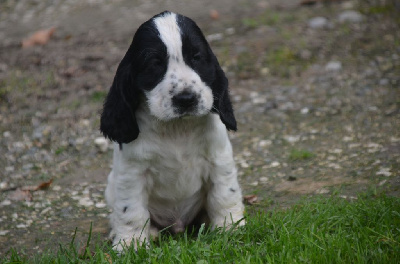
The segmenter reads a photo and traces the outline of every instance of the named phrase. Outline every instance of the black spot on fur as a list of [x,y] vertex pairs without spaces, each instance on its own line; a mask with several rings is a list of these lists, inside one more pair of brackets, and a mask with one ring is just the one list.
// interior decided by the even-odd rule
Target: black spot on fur
[[126,212],[128,208],[126,205],[123,209],[123,213],[127,213]]
[[237,191],[233,188],[230,188],[229,190],[234,193],[235,192]]

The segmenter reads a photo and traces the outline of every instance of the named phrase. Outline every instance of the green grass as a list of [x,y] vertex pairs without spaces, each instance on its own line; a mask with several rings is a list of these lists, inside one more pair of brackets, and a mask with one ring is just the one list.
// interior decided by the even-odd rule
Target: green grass
[[91,100],[94,102],[100,102],[104,101],[105,97],[106,97],[107,93],[106,91],[95,91],[91,96]]
[[315,155],[313,152],[307,150],[297,149],[292,149],[289,154],[289,160],[293,161],[306,160],[310,159],[316,156]]
[[91,245],[90,236],[87,244],[93,251],[88,250],[78,253],[73,241],[68,245],[61,247],[58,253],[47,253],[28,258],[22,254],[14,251],[0,261],[4,263],[109,263],[112,259],[112,263],[400,263],[400,199],[382,196],[378,197],[365,196],[351,202],[336,196],[331,198],[320,198],[303,201],[287,210],[278,209],[271,212],[266,212],[262,210],[247,217],[247,223],[245,227],[234,230],[223,232],[200,230],[196,236],[186,234],[179,236],[162,235],[159,241],[150,243],[149,249],[142,247],[136,251],[129,249],[126,254],[118,256],[108,245],[104,244]]

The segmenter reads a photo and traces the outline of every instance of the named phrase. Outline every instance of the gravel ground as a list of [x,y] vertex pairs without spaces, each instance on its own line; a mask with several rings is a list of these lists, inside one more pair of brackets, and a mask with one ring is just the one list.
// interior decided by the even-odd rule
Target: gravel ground
[[[400,34],[396,7],[376,9],[373,3],[360,5],[355,1],[337,1],[333,3],[302,6],[295,0],[275,1],[186,1],[184,6],[178,1],[67,0],[51,1],[40,0],[18,1],[5,0],[0,3],[0,250],[4,254],[12,247],[23,250],[28,254],[70,243],[77,227],[77,241],[85,239],[92,222],[94,238],[104,239],[108,232],[107,210],[103,194],[112,156],[111,144],[103,139],[98,130],[100,109],[117,67],[131,40],[134,30],[149,17],[166,9],[182,13],[196,20],[207,36],[229,78],[240,131],[231,135],[241,182],[245,194],[257,195],[259,203],[251,208],[268,209],[274,206],[288,206],[304,196],[338,194],[347,199],[355,199],[358,193],[400,195]],[[56,30],[47,45],[21,48],[21,40],[38,30],[56,26]],[[38,185],[51,181],[49,188]]]

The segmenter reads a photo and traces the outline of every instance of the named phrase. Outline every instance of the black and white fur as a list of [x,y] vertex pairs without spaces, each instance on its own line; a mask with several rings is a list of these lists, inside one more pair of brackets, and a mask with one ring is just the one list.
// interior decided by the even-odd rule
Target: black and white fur
[[147,240],[161,228],[169,227],[173,233],[181,232],[198,217],[201,212],[206,212],[211,228],[229,226],[243,218],[242,196],[227,130],[236,130],[236,122],[229,96],[228,82],[215,56],[198,26],[189,18],[166,11],[150,19],[139,27],[127,52],[120,64],[113,82],[104,104],[100,128],[103,134],[114,142],[113,168],[108,177],[108,184],[106,190],[106,200],[112,211],[110,218],[112,231],[113,243],[119,251],[133,242],[137,244]]

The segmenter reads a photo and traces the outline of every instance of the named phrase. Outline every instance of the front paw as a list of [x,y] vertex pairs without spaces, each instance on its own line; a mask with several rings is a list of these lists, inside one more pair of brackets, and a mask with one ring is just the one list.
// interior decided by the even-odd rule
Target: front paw
[[240,215],[236,215],[233,217],[232,215],[225,217],[222,216],[214,218],[211,222],[211,225],[212,229],[219,228],[229,229],[233,228],[237,228],[246,224],[246,222],[243,215],[242,214]]
[[125,234],[123,235],[119,235],[117,234],[113,231],[111,231],[110,236],[112,243],[113,249],[119,252],[127,251],[125,250],[129,249],[129,247],[133,246],[134,250],[136,251],[138,247],[142,246],[143,244],[147,245],[148,241],[147,237],[145,235],[141,234],[134,234],[130,235],[130,236]]

